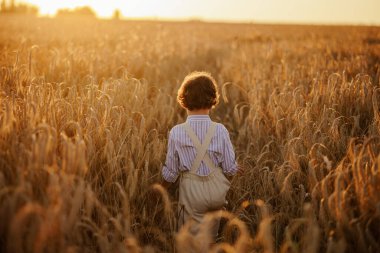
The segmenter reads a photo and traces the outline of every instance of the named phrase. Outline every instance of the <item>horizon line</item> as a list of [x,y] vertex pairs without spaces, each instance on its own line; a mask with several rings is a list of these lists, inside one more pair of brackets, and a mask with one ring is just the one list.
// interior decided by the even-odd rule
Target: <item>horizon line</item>
[[[120,21],[153,21],[176,22],[194,22],[215,23],[238,24],[249,24],[288,25],[302,25],[319,26],[317,25],[326,26],[361,26],[380,27],[380,23],[372,22],[353,22],[337,21],[333,22],[325,21],[302,21],[280,20],[266,20],[244,19],[226,19],[210,18],[206,18],[194,16],[182,17],[183,18],[175,17],[146,16],[136,17],[129,17],[122,14],[119,18]],[[38,14],[37,17],[42,18],[60,18],[53,14]],[[101,20],[114,20],[112,16],[103,16],[95,15],[94,19],[95,18]],[[66,18],[72,18],[71,16]]]
[[[121,15],[118,20],[121,21],[151,21],[174,22],[191,22],[214,23],[237,24],[247,24],[270,25],[289,25],[322,26],[357,26],[376,27],[380,27],[380,23],[372,22],[353,22],[337,21],[333,22],[325,21],[309,21],[275,20],[236,19],[229,19],[207,18],[194,16],[182,17],[170,17],[152,16],[130,17],[123,15]],[[59,18],[93,18],[99,20],[116,20],[111,16],[100,16],[95,12],[95,16],[91,17],[81,16],[59,17],[55,14],[43,14],[39,13],[34,17],[39,18],[52,18],[50,19]],[[0,16],[31,16],[27,14],[11,13],[2,13]]]

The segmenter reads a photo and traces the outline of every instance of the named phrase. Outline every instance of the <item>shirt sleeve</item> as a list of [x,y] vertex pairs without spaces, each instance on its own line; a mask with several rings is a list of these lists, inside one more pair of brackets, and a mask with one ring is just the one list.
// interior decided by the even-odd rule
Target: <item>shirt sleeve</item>
[[175,142],[173,136],[173,130],[169,132],[168,149],[166,159],[166,161],[162,169],[162,176],[165,181],[171,182],[175,182],[179,174],[179,157],[177,152],[175,148]]
[[224,173],[228,175],[235,175],[238,169],[237,164],[235,158],[235,154],[232,143],[231,142],[229,134],[227,129],[223,126],[224,137],[223,140],[223,146],[222,153],[224,160],[223,158],[222,166]]

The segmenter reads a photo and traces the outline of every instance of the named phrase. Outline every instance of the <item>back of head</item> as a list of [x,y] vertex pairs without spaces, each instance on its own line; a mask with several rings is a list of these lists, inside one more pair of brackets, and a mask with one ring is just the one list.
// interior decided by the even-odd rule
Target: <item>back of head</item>
[[216,82],[209,72],[197,72],[191,73],[185,77],[178,91],[177,100],[180,105],[184,108],[190,111],[204,109],[210,109],[219,103],[219,95]]

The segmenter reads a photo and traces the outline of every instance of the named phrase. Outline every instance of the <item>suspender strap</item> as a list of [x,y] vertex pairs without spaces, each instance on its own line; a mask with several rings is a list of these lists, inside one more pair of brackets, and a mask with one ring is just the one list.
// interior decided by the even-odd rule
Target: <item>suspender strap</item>
[[190,170],[190,173],[196,174],[197,171],[202,161],[205,162],[206,166],[208,166],[212,173],[216,168],[216,167],[213,162],[209,156],[207,152],[207,150],[211,142],[212,137],[215,135],[216,128],[216,124],[215,122],[211,122],[211,124],[206,134],[206,136],[203,143],[201,144],[197,136],[196,135],[188,122],[185,122],[183,125],[185,130],[192,141],[196,149],[197,154],[195,159]]

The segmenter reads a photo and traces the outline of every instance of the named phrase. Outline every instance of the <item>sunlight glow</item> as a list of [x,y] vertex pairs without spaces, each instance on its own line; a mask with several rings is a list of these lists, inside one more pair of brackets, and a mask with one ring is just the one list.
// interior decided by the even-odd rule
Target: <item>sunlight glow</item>
[[181,19],[196,18],[208,20],[245,21],[303,23],[339,23],[362,24],[380,24],[380,15],[377,14],[380,7],[380,0],[374,0],[286,0],[182,0],[71,0],[18,0],[24,2],[28,2],[39,6],[41,15],[54,15],[58,9],[67,8],[73,8],[83,6],[89,6],[96,12],[99,17],[111,17],[115,10],[119,9],[124,17],[131,18],[150,18]]
[[182,3],[181,1],[173,0],[159,1],[161,0],[132,0],[128,1],[112,0],[76,0],[68,1],[46,0],[31,0],[25,1],[23,2],[28,2],[37,5],[40,10],[40,14],[53,16],[59,9],[66,8],[72,9],[78,7],[85,6],[89,6],[96,12],[99,17],[111,17],[113,13],[118,8],[124,16],[133,18],[144,17],[179,17],[176,14],[176,10]]

